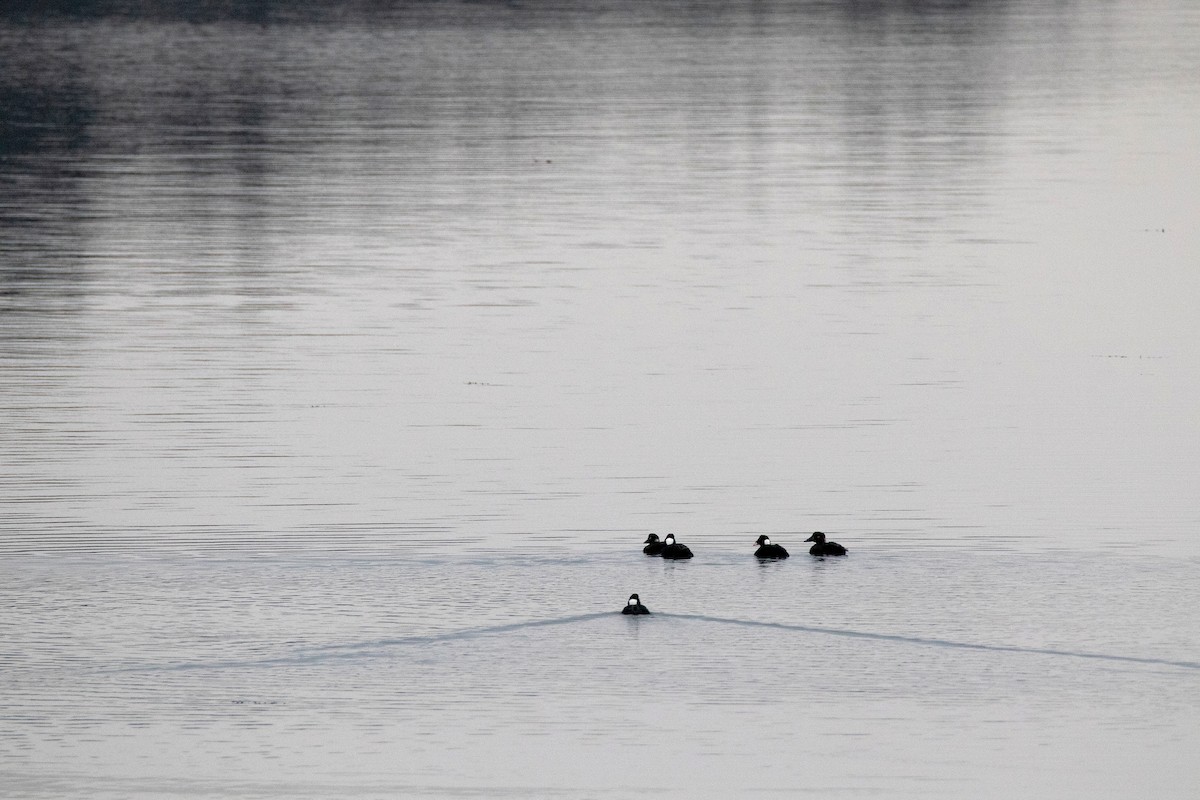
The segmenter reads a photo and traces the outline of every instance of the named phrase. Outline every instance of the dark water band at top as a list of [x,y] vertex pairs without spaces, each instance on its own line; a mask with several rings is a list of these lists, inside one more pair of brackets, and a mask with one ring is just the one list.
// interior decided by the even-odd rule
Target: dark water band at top
[[[129,672],[192,670],[315,664],[330,661],[367,657],[383,657],[390,648],[430,644],[497,635],[530,629],[590,622],[620,614],[620,612],[600,612],[551,619],[535,620],[442,633],[365,641],[360,643],[307,647],[294,654],[270,658],[139,666],[106,671]],[[1169,667],[1200,671],[1200,662],[1147,657],[1130,656],[1049,648],[964,642],[952,640],[770,622],[764,622],[704,615],[654,612],[648,617],[631,617],[635,624],[674,619],[872,640],[888,642],[979,651],[1059,656],[1119,663]]]

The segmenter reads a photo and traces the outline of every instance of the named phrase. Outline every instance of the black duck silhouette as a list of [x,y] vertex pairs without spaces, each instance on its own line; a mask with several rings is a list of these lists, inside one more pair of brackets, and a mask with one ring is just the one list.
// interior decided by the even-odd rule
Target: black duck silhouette
[[643,552],[648,555],[661,555],[664,544],[659,538],[657,534],[650,533],[644,543],[646,545],[643,549]]
[[666,559],[689,559],[693,557],[692,551],[685,545],[677,543],[673,534],[667,534],[663,542],[663,547],[661,552],[661,556]]
[[821,532],[814,532],[805,542],[815,542],[809,551],[812,556],[843,556],[847,554],[846,548],[835,542],[827,542],[825,534]]
[[761,559],[784,559],[789,557],[788,551],[780,545],[771,543],[770,538],[765,535],[760,535],[755,543],[759,547],[755,552],[755,556]]

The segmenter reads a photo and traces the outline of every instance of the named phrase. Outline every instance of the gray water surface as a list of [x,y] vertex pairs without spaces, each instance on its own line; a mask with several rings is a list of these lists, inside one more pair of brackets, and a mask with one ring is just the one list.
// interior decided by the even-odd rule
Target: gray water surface
[[[1200,742],[1199,464],[1200,11],[1189,3],[694,2],[133,4],[115,0],[0,9],[0,780],[10,797],[731,797],[752,794],[913,797],[1192,797]],[[645,533],[675,531],[698,555],[678,565],[640,555]],[[818,528],[852,549],[847,560],[810,560],[801,541]],[[751,542],[764,531],[793,551],[788,562],[756,564]],[[635,621],[615,613],[634,590],[656,613]]]

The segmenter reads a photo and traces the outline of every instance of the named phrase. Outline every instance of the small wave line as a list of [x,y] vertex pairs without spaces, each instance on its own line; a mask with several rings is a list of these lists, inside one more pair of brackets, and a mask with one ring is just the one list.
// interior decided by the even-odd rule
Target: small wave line
[[664,614],[658,616],[707,622],[819,634],[921,645],[994,652],[1004,652],[1071,657],[1115,662],[1174,667],[1183,669],[1200,670],[1200,662],[1098,653],[1093,652],[997,644],[974,643],[943,639],[842,629],[737,619],[695,614]]
[[[443,632],[349,643],[302,647],[289,654],[256,659],[192,662],[127,667],[104,671],[121,673],[156,671],[173,671],[305,665],[372,655],[383,655],[392,648],[426,645],[508,633],[534,628],[571,625],[614,616],[613,612],[606,612],[524,621]],[[1014,645],[977,643],[945,639],[785,623],[749,620],[698,614],[656,612],[646,620],[674,619],[915,645],[979,651],[1058,656],[1121,663],[1160,666],[1200,671],[1200,662]]]
[[537,620],[529,620],[498,625],[456,630],[442,633],[420,634],[403,637],[371,640],[362,642],[301,647],[291,654],[257,659],[187,662],[126,667],[105,671],[120,673],[156,671],[176,671],[300,665],[358,657],[365,653],[398,647],[424,645],[513,632],[525,629],[574,624],[612,616],[614,612],[598,612],[589,614]]

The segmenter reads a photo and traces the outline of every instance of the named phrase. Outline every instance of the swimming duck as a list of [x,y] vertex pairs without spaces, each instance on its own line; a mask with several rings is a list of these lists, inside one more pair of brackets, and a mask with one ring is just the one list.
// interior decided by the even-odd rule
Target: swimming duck
[[769,537],[765,535],[760,535],[754,544],[759,546],[754,555],[761,559],[782,559],[790,557],[788,551],[780,545],[771,543]]
[[668,559],[689,559],[693,557],[693,554],[687,546],[676,542],[674,534],[667,534],[663,542],[663,547],[661,551],[661,557]]
[[647,607],[641,604],[638,594],[635,593],[630,595],[626,605],[622,610],[622,614],[631,615],[645,615],[651,613]]
[[650,533],[644,543],[646,545],[642,551],[648,555],[661,555],[664,544],[659,538],[657,534]]
[[835,542],[827,542],[824,532],[814,532],[806,541],[816,542],[810,549],[810,554],[814,556],[841,556],[846,555],[847,551],[845,547]]

